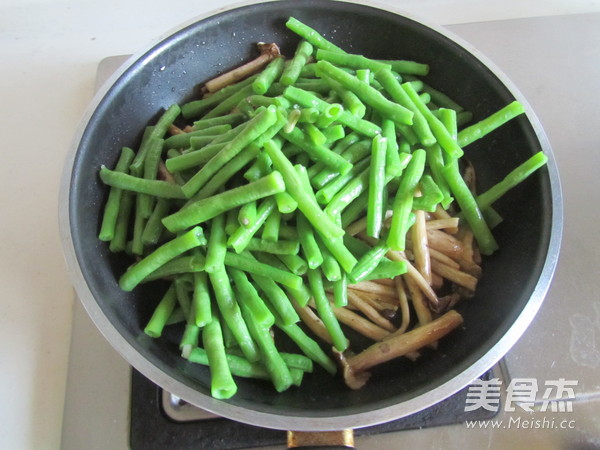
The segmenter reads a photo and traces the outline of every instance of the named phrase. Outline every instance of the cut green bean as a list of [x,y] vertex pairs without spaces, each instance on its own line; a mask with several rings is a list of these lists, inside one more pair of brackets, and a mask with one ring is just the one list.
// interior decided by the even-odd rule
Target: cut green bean
[[334,306],[339,307],[345,307],[348,303],[348,294],[347,290],[348,286],[348,277],[345,272],[341,274],[341,278],[333,283],[334,297]]
[[202,327],[209,323],[212,319],[211,306],[211,298],[209,290],[207,272],[197,272],[193,274],[193,291],[192,302],[193,320],[197,327]]
[[[222,266],[209,274],[209,277],[220,313],[235,338],[236,341],[244,355],[251,362],[257,361],[261,358],[258,349],[249,332],[247,325],[242,316],[240,308],[237,302],[225,268]],[[214,317],[211,323],[215,321]]]
[[[149,180],[156,180],[164,141],[162,139],[151,137],[148,144],[149,147],[144,162],[144,169],[143,178]],[[152,213],[154,202],[155,199],[145,194],[140,195],[139,203],[140,213],[144,219],[149,218]]]
[[268,198],[263,201],[257,209],[256,220],[247,226],[241,226],[237,227],[228,240],[228,245],[232,247],[238,253],[242,253],[249,244],[252,238],[264,223],[270,214],[275,210],[276,204],[275,200],[272,198]]
[[155,204],[155,207],[147,221],[141,237],[144,245],[153,245],[157,243],[164,229],[161,220],[169,213],[171,204],[168,199],[158,198]]
[[179,211],[168,216],[163,219],[163,223],[168,230],[174,232],[180,231],[213,218],[220,214],[249,202],[273,195],[279,192],[283,192],[285,188],[284,181],[280,173],[276,171],[256,181],[215,195],[192,203]]
[[444,126],[440,121],[423,102],[420,98],[418,94],[410,83],[403,83],[401,86],[418,109],[427,121],[432,132],[439,144],[450,157],[457,158],[463,156],[463,151]]
[[110,243],[109,248],[110,252],[120,252],[125,250],[127,239],[127,233],[129,226],[129,221],[134,204],[136,195],[132,192],[127,191],[123,192],[119,210],[116,222],[114,236]]
[[185,198],[181,187],[161,180],[148,180],[123,173],[113,171],[101,165],[100,172],[100,177],[103,182],[110,186],[143,194],[148,194],[157,197],[179,199]]
[[391,66],[391,70],[400,74],[405,74],[425,76],[429,73],[429,64],[419,63],[414,61],[402,60],[377,60],[377,61],[385,64]]
[[198,192],[208,181],[213,176],[230,160],[236,156],[241,150],[269,129],[277,120],[277,116],[275,107],[269,107],[250,120],[244,129],[212,158],[181,188],[188,199]]
[[338,82],[344,87],[352,91],[366,104],[378,111],[381,115],[390,119],[399,124],[412,125],[413,121],[413,113],[406,108],[385,98],[379,91],[364,82],[336,67],[326,61],[319,61],[316,66],[323,73]]
[[351,171],[344,175],[341,174],[334,178],[317,191],[315,195],[317,200],[320,204],[327,205],[336,195],[339,192],[350,182],[362,173],[363,171],[368,169],[370,165],[371,159],[367,157],[354,165]]
[[316,60],[325,60],[337,66],[341,66],[356,69],[368,69],[374,72],[382,68],[386,68],[391,69],[391,66],[382,62],[368,58],[362,55],[343,53],[338,52],[340,51],[331,51],[322,49],[318,49],[316,53]]
[[297,254],[281,254],[277,256],[285,265],[291,272],[297,275],[301,276],[305,274],[308,268],[308,263],[301,257]]
[[[369,172],[369,200],[367,210],[367,235],[375,238],[379,238],[383,222],[385,205],[384,204],[384,192],[386,181],[386,162],[388,151],[388,142],[386,137],[375,137],[372,142],[371,162]],[[383,125],[384,130],[386,125]]]
[[314,269],[320,266],[323,262],[323,258],[321,250],[315,239],[313,231],[307,218],[302,214],[297,214],[296,219],[298,230],[298,234],[302,251],[307,262],[309,268]]
[[432,101],[440,107],[449,108],[454,110],[458,113],[463,112],[464,108],[458,104],[447,95],[436,89],[426,84],[423,84],[423,88],[426,93],[430,95]]
[[286,23],[286,27],[313,45],[318,48],[345,53],[342,49],[326,39],[319,33],[315,30],[293,17],[290,17]]
[[275,242],[262,239],[252,238],[246,248],[249,251],[258,251],[268,253],[275,255],[294,255],[298,253],[299,247],[299,241],[279,240]]
[[273,325],[275,320],[273,315],[266,305],[263,299],[261,298],[256,289],[248,279],[245,273],[240,270],[233,268],[229,268],[228,272],[230,273],[235,284],[235,289],[237,293],[238,302],[251,310],[255,321],[262,326],[269,327]]
[[[237,391],[237,386],[233,379],[226,354],[220,321],[213,310],[213,318],[204,328],[202,334],[202,338],[211,375],[211,394],[214,398],[221,399],[227,399],[232,397]],[[198,348],[191,352],[190,356],[200,349]]]
[[517,101],[514,101],[481,121],[462,130],[458,134],[458,144],[463,147],[488,134],[513,118],[525,112],[523,105]]
[[141,142],[136,155],[134,159],[129,168],[130,174],[137,177],[141,176],[143,172],[144,162],[145,157],[148,150],[148,142],[154,131],[155,126],[147,126],[144,130]]
[[523,181],[538,169],[546,164],[548,159],[546,155],[540,151],[535,154],[508,174],[504,179],[477,197],[477,203],[480,209],[484,210],[488,208],[496,201],[508,191]]
[[[298,289],[291,288],[288,286],[283,286],[286,291],[298,304],[302,306],[306,306],[311,297],[311,293],[304,282]],[[285,271],[290,270],[281,260],[276,257],[276,256],[264,253],[257,253],[256,255],[257,259],[262,262],[271,266]]]
[[228,266],[243,270],[251,274],[261,276],[290,287],[294,289],[299,289],[302,284],[302,278],[287,271],[275,268],[257,261],[247,253],[238,254],[227,252],[225,258],[225,264]]
[[143,259],[129,268],[121,277],[119,281],[119,286],[126,291],[131,291],[148,275],[158,268],[186,251],[206,243],[201,227],[194,227],[194,228],[159,247]]
[[225,233],[225,216],[222,214],[215,216],[211,223],[210,233],[208,241],[206,257],[205,270],[210,273],[220,268],[224,263],[225,254],[227,250],[227,237]]
[[457,161],[453,161],[444,167],[442,172],[465,218],[468,223],[479,246],[480,252],[484,255],[490,255],[499,247],[484,219],[478,206],[476,201],[461,175]]
[[177,302],[174,285],[171,284],[154,311],[149,321],[144,329],[144,333],[153,338],[157,338],[160,337],[165,326],[174,309]]
[[310,287],[318,314],[332,340],[334,347],[341,352],[345,350],[348,346],[348,341],[343,332],[332,310],[324,289],[321,274],[318,269],[309,269],[307,273]]
[[[115,235],[115,230],[120,209],[121,201],[123,194],[122,189],[112,187],[110,190],[108,198],[104,208],[104,212],[100,231],[99,235],[99,239],[103,241],[111,241]],[[121,150],[121,154],[115,168],[115,172],[121,172],[126,173],[135,156],[133,150],[127,147],[123,147]]]
[[308,192],[303,188],[303,184],[299,176],[291,163],[283,153],[277,144],[272,139],[265,144],[265,149],[273,162],[274,167],[281,172],[284,178],[286,190],[294,199],[298,203],[298,207],[316,229],[320,231],[326,237],[336,237],[344,235],[344,231],[331,220],[318,206],[316,202]]
[[269,242],[276,243],[279,239],[279,231],[281,223],[281,213],[276,209],[267,219],[264,224],[262,235],[262,240]]
[[179,274],[202,272],[205,270],[205,258],[203,254],[198,252],[190,256],[180,256],[171,260],[150,273],[150,274],[143,279],[142,282],[146,282],[173,276]]
[[289,86],[294,84],[300,75],[302,70],[313,53],[313,46],[307,40],[300,40],[293,57],[283,71],[280,81],[283,85]]
[[412,207],[413,199],[417,185],[423,173],[426,157],[426,151],[419,149],[413,152],[411,159],[401,179],[393,204],[393,214],[390,228],[387,240],[387,244],[392,250],[402,251],[405,249],[406,235],[408,228],[408,220]]
[[241,226],[248,228],[256,221],[257,213],[257,204],[255,200],[244,205],[239,209],[238,216],[238,220]]
[[173,135],[164,140],[163,147],[164,150],[175,149],[186,149],[190,147],[192,138],[210,136],[217,136],[228,131],[232,128],[230,124],[222,124],[218,125],[215,125],[197,130]]
[[283,57],[277,57],[271,61],[252,83],[252,87],[254,92],[259,95],[262,95],[266,93],[271,85],[276,79],[280,77],[282,73],[284,68],[285,60]]
[[[243,89],[246,88],[245,94],[252,92],[251,89],[247,89],[258,75],[254,75],[236,83],[225,87],[205,98],[200,100],[196,100],[185,104],[181,107],[181,111],[184,118],[189,119],[197,118],[203,113],[212,107],[223,103]],[[233,103],[232,107],[240,101],[228,103]],[[206,120],[211,117],[206,117],[200,120]],[[246,96],[248,95],[242,95],[240,99]],[[227,112],[226,108],[222,113]],[[215,119],[218,114],[215,114]]]
[[239,124],[245,120],[245,116],[240,113],[231,113],[223,116],[207,119],[202,119],[198,120],[193,123],[193,130],[202,130],[216,126],[221,125],[226,125],[235,126]]

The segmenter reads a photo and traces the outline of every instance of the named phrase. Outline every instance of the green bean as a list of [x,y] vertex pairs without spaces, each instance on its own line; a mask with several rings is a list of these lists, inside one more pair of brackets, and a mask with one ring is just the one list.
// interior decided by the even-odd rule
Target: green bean
[[413,121],[412,128],[422,145],[426,146],[430,146],[434,144],[436,140],[428,124],[427,120],[398,82],[390,70],[379,70],[376,75],[377,80],[379,80],[386,92],[390,95],[392,99],[413,112]]
[[180,199],[184,199],[185,197],[180,187],[162,180],[147,180],[123,173],[113,171],[102,165],[100,169],[100,177],[103,182],[110,186],[143,194],[148,194],[157,197]]
[[354,179],[364,171],[369,168],[370,162],[370,158],[367,157],[353,166],[351,171],[344,175],[339,175],[331,180],[316,192],[316,199],[321,204],[327,205],[337,193],[345,187],[348,183]]
[[457,124],[459,127],[464,125],[468,123],[472,120],[473,116],[473,114],[469,111],[463,111],[457,114]]
[[142,282],[146,282],[167,277],[174,275],[180,274],[200,272],[205,270],[205,259],[204,255],[200,253],[197,253],[191,256],[180,256],[175,258],[156,269],[143,279]]
[[330,103],[328,107],[324,108],[321,112],[316,124],[320,128],[325,128],[329,126],[334,122],[340,118],[344,111],[344,109],[342,105],[338,103]]
[[[220,322],[214,310],[212,319],[204,328],[202,334],[202,338],[211,375],[211,394],[214,398],[221,399],[231,398],[237,391],[237,386],[234,381],[229,366],[224,344],[222,331]],[[191,358],[193,354],[198,352],[200,349],[196,347],[189,356]]]
[[341,266],[347,273],[351,272],[357,261],[350,251],[345,247],[344,242],[342,237],[339,237],[327,239],[320,233],[321,240],[324,244],[327,249],[335,258]]
[[155,126],[147,126],[144,130],[141,142],[136,155],[134,159],[129,168],[129,173],[139,178],[142,174],[144,165],[144,160],[149,147],[148,146],[148,142],[154,131]]
[[362,55],[343,53],[321,49],[318,49],[316,53],[316,60],[325,60],[337,66],[342,66],[357,69],[368,69],[374,72],[382,68],[392,69],[390,65],[368,58]]
[[285,60],[283,57],[277,57],[271,61],[252,83],[252,88],[254,92],[259,95],[262,95],[266,93],[271,85],[277,78],[281,76],[284,68]]
[[490,230],[482,216],[476,201],[461,175],[459,169],[457,161],[453,161],[445,166],[442,172],[464,216],[470,227],[483,255],[491,255],[498,247],[498,245],[490,231]]
[[225,216],[222,214],[215,216],[211,223],[210,234],[208,240],[205,268],[206,272],[210,273],[220,268],[224,263],[225,254],[227,250],[227,237],[225,233]]
[[458,139],[458,135],[457,114],[455,110],[447,108],[441,108],[437,109],[438,117],[444,126],[449,132],[452,139],[456,140]]
[[209,323],[212,319],[211,310],[211,301],[208,283],[207,272],[195,272],[193,275],[193,292],[192,301],[193,321],[198,327],[202,327]]
[[211,219],[216,216],[251,201],[270,196],[285,189],[284,181],[280,173],[276,171],[256,181],[194,202],[179,211],[168,216],[163,219],[163,223],[169,231],[176,232]]
[[[252,362],[257,361],[261,358],[258,349],[249,332],[247,325],[242,316],[240,307],[236,301],[229,278],[224,266],[222,266],[208,274],[219,310],[225,322],[229,328],[245,357]],[[211,323],[215,321],[214,317]]]
[[135,198],[135,194],[125,190],[122,194],[121,203],[116,222],[114,236],[110,243],[109,248],[110,252],[117,252],[124,251],[126,247],[127,234],[130,216]]
[[315,239],[313,231],[307,218],[302,214],[298,214],[296,217],[299,238],[301,247],[309,268],[314,269],[320,266],[323,262],[323,258],[321,250]]
[[391,261],[383,257],[379,264],[367,275],[363,279],[363,281],[373,280],[388,279],[392,279],[407,272],[407,265],[405,261]]
[[323,257],[323,264],[319,267],[325,277],[332,282],[340,280],[342,277],[342,272],[339,265],[337,261],[334,257],[324,245],[320,240],[320,238],[317,238]]
[[247,323],[251,334],[257,343],[261,351],[262,361],[266,369],[275,388],[278,392],[282,392],[288,389],[293,383],[292,377],[288,368],[285,362],[278,351],[272,338],[268,327],[261,326],[257,323],[253,312],[242,304],[242,312]]
[[422,195],[413,199],[413,210],[422,210],[430,212],[434,212],[438,204],[444,200],[444,195],[438,186],[430,175],[424,175],[420,182],[420,188]]
[[302,212],[315,228],[320,231],[325,236],[329,238],[343,235],[344,231],[338,226],[320,209],[311,195],[303,187],[303,183],[292,165],[275,142],[271,139],[264,146],[272,161],[275,168],[281,172],[284,178],[286,190],[294,199],[298,204],[298,208]]
[[250,251],[259,251],[269,253],[275,255],[294,255],[298,253],[299,247],[299,241],[281,240],[275,242],[262,239],[252,238],[249,243],[246,249]]
[[300,115],[298,119],[299,124],[300,123],[316,123],[319,117],[319,112],[316,108],[312,107],[306,107],[308,108],[303,108],[298,111],[300,111]]
[[[185,104],[181,107],[181,111],[184,118],[191,119],[198,117],[204,112],[215,105],[219,105],[251,84],[258,75],[253,75],[240,82],[227,86],[223,88],[211,95],[203,99],[190,102]],[[206,117],[200,120],[206,120],[212,117]],[[233,106],[238,103],[229,102]],[[250,91],[246,90],[246,94]],[[246,96],[245,94],[240,99]],[[225,110],[221,112],[227,112]],[[217,117],[219,114],[215,114]]]
[[158,198],[153,211],[146,223],[141,238],[144,245],[153,245],[157,243],[164,229],[161,221],[169,212],[171,203],[168,199]]
[[525,112],[523,105],[517,101],[514,101],[481,121],[462,130],[458,135],[458,144],[463,147],[488,134],[513,118]]
[[132,290],[148,275],[169,261],[186,251],[198,246],[206,244],[206,240],[200,227],[196,227],[164,244],[155,250],[147,256],[129,268],[120,278],[119,282],[120,288],[128,292]]
[[384,209],[384,191],[386,179],[386,160],[388,152],[388,142],[386,137],[375,137],[372,142],[371,162],[369,170],[369,200],[367,210],[367,235],[375,238],[379,238],[383,223]]
[[373,74],[370,69],[359,69],[355,71],[355,75],[358,80],[370,85],[374,78],[372,76]]
[[[267,219],[265,222],[262,234],[262,240],[269,242],[277,242],[279,239],[279,230],[281,223],[281,213],[276,209]],[[297,251],[292,253],[298,252]]]
[[345,53],[342,49],[326,39],[315,30],[301,22],[293,17],[290,17],[286,23],[286,27],[310,43],[315,47],[323,49]]
[[207,181],[211,178],[230,160],[236,156],[239,152],[271,127],[277,120],[277,116],[275,107],[268,107],[248,122],[247,126],[223,148],[202,167],[182,188],[185,195],[189,198],[201,189]]
[[257,209],[257,213],[255,222],[251,223],[247,226],[240,226],[233,232],[228,240],[228,245],[234,248],[237,253],[241,253],[250,243],[251,239],[264,223],[270,214],[275,210],[276,204],[275,200],[272,198],[266,198]]
[[298,44],[294,55],[285,69],[284,69],[280,79],[281,83],[286,86],[293,85],[300,75],[302,70],[313,53],[313,46],[307,40],[301,40]]
[[341,352],[345,350],[348,346],[348,342],[332,310],[324,289],[321,275],[318,269],[309,269],[307,273],[310,287],[318,314],[332,340],[334,347]]
[[267,278],[294,289],[299,289],[302,284],[302,278],[287,271],[275,268],[257,261],[247,253],[238,254],[227,252],[225,258],[225,264],[228,266],[243,270],[253,275],[258,275]]
[[349,74],[325,61],[319,61],[317,64],[318,69],[323,73],[338,82],[344,87],[352,91],[366,104],[373,108],[385,117],[389,118],[400,124],[412,125],[413,112],[406,108],[385,98],[380,92],[366,83],[361,81]]
[[[149,180],[156,180],[158,171],[159,162],[161,158],[162,150],[164,141],[162,139],[151,137],[148,144],[149,147],[144,162],[144,169],[143,178]],[[143,193],[140,197],[139,202],[140,213],[144,219],[150,218],[153,208],[153,204],[155,199]]]
[[313,361],[321,366],[329,373],[333,375],[336,373],[337,369],[335,362],[328,357],[326,353],[322,350],[318,343],[306,334],[301,327],[296,324],[286,325],[277,320],[277,326],[300,348],[303,353]]
[[366,279],[369,274],[377,267],[382,259],[389,250],[389,248],[386,243],[380,243],[373,247],[359,259],[353,270],[349,275],[350,281],[352,283],[357,283]]
[[326,80],[330,85],[335,92],[340,98],[343,104],[344,108],[357,118],[362,119],[366,112],[366,108],[364,104],[358,97],[355,93],[351,91],[346,89],[338,82],[327,77]]
[[423,84],[423,88],[425,92],[431,96],[431,100],[435,103],[441,107],[453,109],[458,113],[463,112],[464,108],[458,104],[448,96],[440,91],[437,90],[427,84]]
[[174,121],[181,113],[181,109],[178,104],[172,104],[160,117],[152,130],[151,137],[162,139],[167,132],[168,128],[172,125]]
[[331,146],[333,143],[338,141],[344,138],[346,134],[343,126],[339,124],[331,125],[321,130],[323,134],[326,138],[326,143]]
[[[354,143],[345,148],[341,154],[343,158],[353,164],[361,160],[370,153],[371,143],[367,140],[362,140]],[[311,181],[312,185],[318,188],[322,188],[338,176],[339,176],[339,172],[337,172],[328,168],[324,168],[312,177]]]
[[333,282],[334,298],[334,306],[339,307],[343,307],[347,305],[348,301],[348,295],[347,291],[348,283],[348,278],[347,274],[343,271],[339,280]]
[[[225,355],[227,364],[232,374],[239,377],[270,380],[269,376],[263,364],[255,362],[250,362],[242,356],[234,355],[227,353]],[[207,354],[203,348],[197,347],[188,356],[188,361],[198,364],[208,366],[209,362]]]
[[368,204],[368,190],[364,190],[360,195],[350,202],[350,203],[344,210],[341,215],[342,223],[343,227],[345,228],[360,218],[360,217],[366,209]]
[[257,156],[260,150],[254,143],[249,145],[222,167],[189,201],[194,201],[209,197],[219,191],[228,181]]
[[164,140],[163,147],[164,150],[173,149],[185,149],[191,147],[191,139],[197,137],[216,136],[231,130],[231,124],[221,124],[219,125],[215,125],[197,130],[173,135]]
[[195,136],[191,137],[189,141],[189,151],[193,151],[201,149],[215,142],[217,138],[221,137],[223,134],[216,134],[212,135]]
[[401,74],[419,75],[424,76],[429,73],[429,65],[413,61],[401,60],[376,60],[392,67],[390,69]]
[[[121,189],[112,187],[110,190],[107,202],[106,202],[100,231],[99,235],[99,239],[103,241],[111,241],[115,235],[115,229],[117,224],[123,192]],[[115,168],[115,172],[126,172],[128,169],[135,156],[133,150],[127,147],[123,147],[121,150],[121,154]]]
[[338,154],[334,153],[329,149],[322,145],[314,143],[310,138],[307,138],[301,130],[296,128],[289,133],[282,133],[283,137],[294,144],[300,147],[309,154],[312,159],[316,161],[321,162],[326,166],[337,170],[343,174],[347,173],[351,170],[352,165]]
[[263,299],[261,298],[256,289],[248,279],[245,273],[240,270],[231,267],[228,272],[230,273],[235,284],[236,296],[242,308],[246,307],[252,311],[254,319],[260,326],[271,327],[274,323],[274,317],[270,310],[267,307]]
[[244,174],[243,177],[249,181],[255,181],[272,171],[270,158],[268,156],[265,152],[259,152],[256,158],[256,160]]
[[191,349],[198,347],[199,338],[200,332],[200,328],[194,324],[187,323],[185,326],[183,335],[180,341],[179,346],[181,353],[184,358],[193,350]]
[[[317,146],[323,146],[326,142],[326,137],[316,125],[307,122],[303,128],[310,142]],[[294,130],[290,131],[291,134]]]
[[193,123],[193,130],[200,130],[209,128],[220,125],[228,125],[233,126],[237,125],[242,122],[246,119],[244,115],[240,113],[231,113],[223,116],[207,119],[202,119],[198,120]]
[[[298,88],[294,86],[290,86],[285,89],[283,95],[290,100],[299,104],[303,107],[308,108],[313,107],[320,111],[327,107],[328,103],[307,91]],[[381,133],[381,128],[371,122],[361,119],[353,115],[349,111],[344,111],[338,119],[339,123],[347,126],[357,132],[372,138]]]
[[502,223],[503,219],[501,215],[496,211],[492,208],[491,207],[486,209],[482,210],[482,214],[488,226],[491,230],[493,229],[501,223]]
[[270,305],[284,324],[290,324],[298,322],[300,319],[293,307],[288,297],[282,289],[271,279],[254,274],[250,274],[252,278],[259,287],[264,293]]
[[291,272],[297,275],[301,276],[305,274],[308,268],[308,263],[301,257],[297,254],[281,254],[277,256],[285,265]]
[[247,228],[256,221],[257,213],[257,204],[255,200],[244,205],[239,209],[238,216],[238,220],[240,225]]
[[294,353],[280,352],[282,358],[290,369],[294,368],[296,369],[300,369],[301,371],[310,373],[313,372],[313,361],[305,355],[299,354]]
[[531,174],[544,165],[545,165],[548,159],[546,155],[540,151],[535,154],[508,174],[504,179],[477,197],[477,203],[480,209],[485,210],[509,190],[526,179]]
[[387,238],[387,244],[391,249],[401,251],[405,250],[405,244],[406,234],[408,230],[408,218],[411,211],[414,194],[418,183],[423,173],[426,157],[426,153],[423,149],[418,149],[413,152],[405,172],[402,177],[393,204],[393,214],[389,234]]
[[[284,285],[283,287],[286,291],[290,295],[296,300],[298,304],[302,306],[306,306],[311,297],[311,293],[304,283],[298,289],[292,288]],[[277,268],[281,270],[287,271],[288,267],[276,256],[264,253],[257,253],[256,256],[258,260],[273,267]],[[295,274],[300,275],[299,272]]]
[[144,244],[142,238],[143,231],[146,223],[146,219],[142,213],[142,208],[140,207],[142,198],[143,197],[137,194],[136,198],[132,240],[131,241],[131,253],[137,255],[141,256],[144,252]]
[[367,189],[370,173],[369,167],[366,169],[343,187],[330,201],[325,208],[325,212],[332,217],[341,214],[345,207],[347,206],[363,192]]
[[242,100],[254,93],[252,85],[242,87],[242,88],[220,103],[203,116],[203,119],[208,119],[217,117],[226,113],[230,113],[239,103]]
[[149,321],[144,329],[144,333],[152,338],[156,338],[160,337],[165,326],[175,307],[177,300],[175,293],[174,285],[171,284],[154,311]]
[[436,144],[426,149],[428,165],[431,171],[435,182],[443,194],[443,198],[441,202],[443,208],[447,209],[454,199],[451,194],[450,189],[446,180],[442,173],[442,170],[444,166],[444,156],[441,147],[437,144]]
[[436,117],[422,101],[410,83],[402,83],[402,87],[416,106],[426,119],[430,127],[433,134],[436,138],[439,144],[451,158],[456,158],[462,156],[463,152],[460,147],[437,117]]

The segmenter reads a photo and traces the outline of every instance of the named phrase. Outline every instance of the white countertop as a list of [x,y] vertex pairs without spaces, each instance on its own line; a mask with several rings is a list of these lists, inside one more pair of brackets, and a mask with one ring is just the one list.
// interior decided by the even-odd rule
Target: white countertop
[[[1,205],[0,226],[4,238],[0,243],[0,282],[2,309],[0,316],[0,399],[0,448],[22,449],[59,448],[61,444],[61,429],[74,295],[65,271],[58,231],[57,209],[58,189],[64,160],[77,124],[93,94],[94,80],[98,62],[106,56],[131,53],[182,22],[216,8],[238,3],[228,0],[205,2],[183,0],[165,8],[165,3],[137,0],[96,2],[91,0],[33,1],[3,0],[0,4],[0,60],[3,66],[0,88],[0,129],[5,140],[2,150],[7,158],[0,171],[3,187],[0,191]],[[405,0],[400,5],[404,10],[433,22],[447,24],[600,11],[600,0],[539,0],[523,2],[518,0]],[[388,0],[379,3],[396,7],[401,3]]]

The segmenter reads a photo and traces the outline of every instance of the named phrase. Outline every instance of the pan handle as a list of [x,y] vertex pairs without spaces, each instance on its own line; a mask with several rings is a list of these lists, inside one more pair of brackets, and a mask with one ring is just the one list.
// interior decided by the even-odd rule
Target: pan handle
[[297,448],[317,450],[354,449],[354,436],[352,428],[343,430],[316,432],[296,431],[287,431],[287,448]]

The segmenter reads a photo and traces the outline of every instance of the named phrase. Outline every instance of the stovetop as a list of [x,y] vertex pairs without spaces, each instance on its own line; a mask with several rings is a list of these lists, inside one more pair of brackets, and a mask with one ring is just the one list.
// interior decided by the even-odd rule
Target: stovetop
[[[519,380],[534,380],[539,383],[533,411],[507,411],[504,406],[494,419],[481,421],[482,426],[468,429],[464,423],[357,436],[356,443],[359,448],[396,449],[401,442],[404,447],[419,446],[429,448],[495,448],[518,447],[554,449],[600,447],[600,341],[600,304],[597,294],[600,283],[595,272],[600,265],[600,240],[594,237],[600,215],[587,194],[600,191],[600,179],[597,175],[600,159],[597,147],[600,137],[596,109],[600,101],[600,13],[466,24],[447,27],[494,61],[508,75],[524,94],[539,117],[549,137],[560,170],[565,204],[565,227],[561,255],[554,281],[538,315],[520,340],[504,358],[505,366],[499,375],[504,387]],[[100,335],[77,301],[75,306],[63,433],[63,448],[129,448],[132,381],[131,369]],[[551,412],[539,410],[544,403],[544,383],[561,380],[576,381],[572,412]],[[159,392],[148,394],[150,401],[158,400]],[[507,391],[502,389],[502,405],[506,405]],[[177,448],[172,441],[161,448]]]

